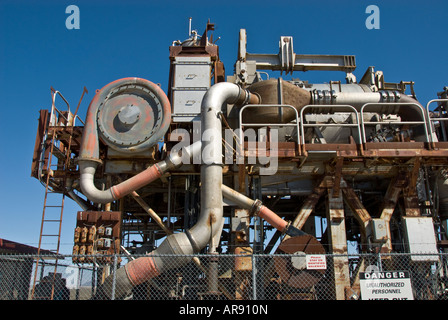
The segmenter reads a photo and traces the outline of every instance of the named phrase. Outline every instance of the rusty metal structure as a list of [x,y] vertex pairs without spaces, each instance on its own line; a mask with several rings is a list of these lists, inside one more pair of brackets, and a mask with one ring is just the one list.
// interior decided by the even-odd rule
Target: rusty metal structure
[[[169,51],[169,88],[167,93],[151,81],[132,77],[116,80],[97,90],[89,106],[85,121],[70,110],[68,103],[58,91],[52,90],[53,101],[52,110],[41,110],[32,166],[32,176],[44,183],[47,195],[55,193],[75,201],[82,207],[77,216],[73,254],[80,255],[76,263],[92,263],[82,255],[115,253],[146,254],[123,265],[116,273],[116,285],[125,291],[160,275],[174,266],[163,255],[178,255],[177,267],[191,262],[189,255],[203,253],[217,258],[202,268],[209,276],[210,294],[219,294],[218,272],[219,256],[227,254],[277,254],[271,265],[280,278],[297,277],[296,288],[303,290],[322,279],[320,273],[307,274],[299,262],[281,258],[281,254],[347,254],[352,249],[358,252],[443,252],[447,246],[448,192],[447,87],[425,105],[416,100],[413,81],[386,82],[383,73],[370,67],[358,81],[355,76],[356,62],[352,55],[307,55],[294,53],[293,37],[280,37],[279,52],[274,54],[254,54],[247,52],[246,30],[240,30],[237,58],[233,74],[226,76],[224,64],[219,57],[219,48],[213,41],[214,24],[208,23],[202,36],[192,30],[186,41],[174,41]],[[348,274],[352,272],[348,256],[335,257],[328,285],[335,287],[335,299],[348,299],[352,292],[359,292],[359,283],[351,283]],[[324,83],[312,83],[298,79],[284,80],[283,75],[316,70],[345,72],[345,82],[334,80]],[[236,282],[252,267],[242,258],[236,259],[233,272]],[[431,261],[417,256],[413,262],[425,271]],[[60,111],[54,102],[59,95],[67,105],[68,110]],[[46,217],[48,205],[44,204],[42,228],[49,223]],[[280,72],[280,77],[272,78],[272,71]],[[106,289],[109,284],[107,277],[103,284]],[[60,229],[52,235],[60,237]],[[105,258],[101,264],[112,263]]]

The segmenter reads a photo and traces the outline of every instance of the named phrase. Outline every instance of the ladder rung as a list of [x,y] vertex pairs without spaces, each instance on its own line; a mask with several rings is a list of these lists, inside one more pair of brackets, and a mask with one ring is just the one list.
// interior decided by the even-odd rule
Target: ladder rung
[[59,208],[63,206],[60,205],[45,205],[46,209],[48,207],[58,207]]
[[44,236],[52,237],[50,236],[55,236],[59,237],[61,235],[55,234],[57,235],[49,234],[42,234],[42,238]]
[[46,219],[42,221],[47,222],[59,222],[63,220],[58,219],[60,220],[52,219]]

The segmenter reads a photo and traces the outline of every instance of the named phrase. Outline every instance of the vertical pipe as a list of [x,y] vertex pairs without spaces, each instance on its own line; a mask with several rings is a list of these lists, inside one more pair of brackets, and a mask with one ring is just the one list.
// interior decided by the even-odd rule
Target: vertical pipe
[[[129,291],[135,286],[161,274],[167,270],[187,264],[191,260],[189,256],[202,250],[214,237],[218,236],[222,229],[223,223],[222,193],[221,189],[222,181],[222,144],[221,109],[224,103],[240,104],[249,103],[253,104],[259,102],[258,96],[250,94],[234,84],[224,82],[213,85],[203,98],[201,107],[202,115],[201,119],[202,141],[198,141],[189,147],[190,158],[195,152],[193,146],[197,145],[201,146],[202,161],[201,166],[201,209],[199,218],[196,224],[184,233],[171,234],[161,243],[159,247],[148,255],[134,260],[117,270],[117,283],[121,292]],[[109,276],[105,282],[103,292],[106,294],[110,293],[110,287],[112,280]],[[170,164],[177,164],[171,160],[163,166],[164,170],[168,170]],[[165,255],[178,255],[174,264],[172,258]]]
[[218,293],[218,254],[213,252],[210,256],[210,261],[208,273],[208,290],[210,294]]
[[257,269],[256,265],[257,261],[255,257],[257,255],[253,254],[251,258],[252,260],[252,284],[253,300],[257,300]]
[[113,272],[112,292],[111,299],[111,300],[115,300],[115,294],[116,284],[116,280],[117,262],[117,256],[118,255],[114,254]]
[[201,211],[198,222],[194,227],[189,230],[189,237],[193,245],[198,248],[209,243],[212,236],[211,231],[215,232],[221,232],[223,215],[222,193],[221,189],[222,181],[222,136],[221,113],[223,104],[228,103],[238,104],[239,103],[257,103],[258,99],[255,95],[251,95],[236,85],[231,83],[222,82],[212,86],[203,98],[201,108],[201,133],[202,142],[201,153],[202,159],[200,180],[201,182]]
[[[282,79],[280,76],[278,79],[278,89],[277,87],[278,93],[278,103],[279,105],[283,105],[283,92]],[[282,123],[283,123],[283,108],[279,108],[279,122]]]
[[191,37],[191,25],[192,27],[191,21],[192,23],[192,17],[190,17],[189,20],[189,37]]

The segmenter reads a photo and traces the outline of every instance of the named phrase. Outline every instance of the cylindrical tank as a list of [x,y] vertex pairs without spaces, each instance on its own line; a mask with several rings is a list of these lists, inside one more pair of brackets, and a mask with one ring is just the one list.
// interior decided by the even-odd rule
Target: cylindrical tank
[[[249,91],[258,95],[261,97],[261,102],[263,105],[268,104],[272,104],[277,105],[281,104],[286,105],[290,105],[299,110],[304,106],[311,103],[311,95],[308,91],[286,81],[279,79],[274,79],[253,83],[248,89]],[[254,123],[267,123],[271,122],[278,123],[284,123],[289,122],[295,119],[295,112],[289,108],[284,108],[280,109],[275,107],[261,107],[257,109],[254,108],[248,109],[242,115],[247,122]]]
[[[325,84],[313,84],[283,80],[279,78],[257,82],[249,86],[248,90],[260,97],[262,106],[244,110],[242,116],[248,128],[250,124],[287,123],[295,120],[296,114],[300,117],[301,110],[308,105],[303,117],[309,123],[341,123],[340,127],[323,126],[319,129],[323,139],[328,143],[346,143],[351,135],[357,142],[360,138],[357,130],[341,124],[354,123],[352,117],[356,117],[353,111],[362,112],[362,121],[367,122],[374,122],[392,119],[397,122],[397,126],[401,128],[400,121],[412,121],[412,139],[419,141],[427,141],[426,130],[424,124],[425,120],[424,108],[413,98],[395,91],[372,91],[370,87],[362,84]],[[297,133],[294,127],[280,127],[279,132],[280,141],[290,139],[297,140]],[[367,136],[377,137],[378,129],[369,124],[365,128]],[[291,108],[265,106],[270,105],[289,105],[295,108],[296,112]],[[312,139],[313,132],[309,128],[308,133]]]
[[[367,86],[360,84],[307,84],[302,87],[281,79],[270,79],[252,84],[248,89],[250,92],[258,94],[261,98],[261,104],[290,105],[297,109],[298,113],[305,105],[350,105],[360,111],[363,105],[367,103],[381,103],[382,106],[365,109],[382,114],[398,114],[405,121],[417,121],[422,120],[422,115],[420,110],[418,101],[406,95],[393,91],[386,91],[374,92]],[[285,108],[272,108],[260,107],[259,110],[250,109],[243,115],[247,122],[255,123],[280,122],[289,122],[294,120],[295,114],[293,110]],[[330,109],[321,109],[315,108],[306,112],[311,113],[322,113],[334,112]],[[409,104],[410,105],[396,105],[397,102]]]

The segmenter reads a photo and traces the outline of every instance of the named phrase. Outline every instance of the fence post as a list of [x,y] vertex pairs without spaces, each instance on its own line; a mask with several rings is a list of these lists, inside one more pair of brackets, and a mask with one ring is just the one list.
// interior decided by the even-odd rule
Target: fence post
[[378,267],[380,272],[383,271],[382,266],[381,253],[379,250],[378,255]]
[[256,263],[255,254],[252,254],[252,283],[253,295],[252,299],[255,300],[257,300],[257,280],[256,282],[257,272]]
[[117,261],[117,254],[114,254],[114,258],[113,269],[113,278],[112,287],[111,300],[115,300],[115,295],[116,283],[116,279]]

